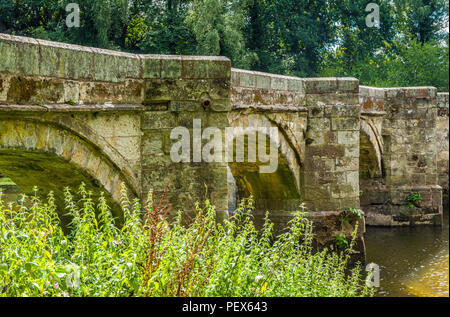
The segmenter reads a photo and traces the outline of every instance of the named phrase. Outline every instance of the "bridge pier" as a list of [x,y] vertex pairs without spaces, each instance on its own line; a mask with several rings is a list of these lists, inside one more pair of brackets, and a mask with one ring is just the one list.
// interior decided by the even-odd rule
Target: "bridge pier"
[[[437,157],[439,152],[438,147],[445,143],[437,140],[439,134],[448,138],[448,125],[442,132],[437,125],[438,113],[436,100],[437,94],[436,88],[432,87],[402,88],[388,88],[382,89],[366,87],[361,87],[361,102],[365,115],[378,115],[381,120],[381,130],[374,134],[378,142],[375,146],[382,145],[377,155],[382,163],[380,172],[370,176],[364,175],[360,165],[361,185],[362,192],[361,201],[362,208],[366,213],[366,220],[368,225],[388,226],[404,226],[425,224],[442,225],[442,187],[438,184]],[[448,170],[448,151],[447,153],[447,172]]]

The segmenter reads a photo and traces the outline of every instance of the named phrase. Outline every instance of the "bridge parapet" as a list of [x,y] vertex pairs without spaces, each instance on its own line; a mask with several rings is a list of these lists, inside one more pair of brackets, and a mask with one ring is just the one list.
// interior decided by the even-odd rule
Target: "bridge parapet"
[[[9,35],[0,34],[0,120],[21,120],[45,122],[71,130],[77,137],[90,141],[95,148],[109,159],[120,170],[121,178],[116,177],[112,191],[116,200],[120,181],[127,179],[136,195],[144,197],[152,187],[159,193],[165,188],[166,181],[170,181],[168,199],[175,213],[179,207],[186,207],[187,200],[191,203],[203,200],[208,184],[208,194],[219,211],[227,212],[227,197],[226,164],[191,163],[187,164],[173,163],[170,159],[170,132],[174,127],[183,126],[192,131],[194,119],[201,119],[202,127],[213,126],[222,129],[228,125],[227,114],[231,110],[230,93],[231,62],[225,57],[174,56],[166,55],[138,55]],[[81,167],[87,168],[87,163],[79,162]],[[97,171],[90,173],[96,175]]]
[[[211,88],[213,94],[223,97],[222,89],[229,90],[229,86],[216,85],[215,80],[230,77],[230,61],[222,57],[173,56],[167,55],[140,55],[54,42],[4,34],[0,34],[0,52],[2,58],[0,62],[1,82],[0,102],[9,104],[18,103],[26,104],[45,103],[55,103],[96,104],[101,103],[140,104],[149,100],[154,101],[156,96],[163,100],[169,100],[177,97],[186,100],[198,100],[199,96],[183,88],[195,81],[203,80],[201,88]],[[158,83],[173,83],[172,87],[167,86],[162,90],[152,91]],[[146,81],[154,83],[149,86]],[[182,91],[173,90],[179,87]],[[180,80],[185,81],[181,85]]]

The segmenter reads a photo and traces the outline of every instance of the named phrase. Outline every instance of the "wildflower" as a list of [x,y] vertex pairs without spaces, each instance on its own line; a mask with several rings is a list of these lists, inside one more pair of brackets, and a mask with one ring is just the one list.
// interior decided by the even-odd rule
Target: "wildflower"
[[57,289],[59,288],[59,286],[58,282],[54,282],[54,288]]

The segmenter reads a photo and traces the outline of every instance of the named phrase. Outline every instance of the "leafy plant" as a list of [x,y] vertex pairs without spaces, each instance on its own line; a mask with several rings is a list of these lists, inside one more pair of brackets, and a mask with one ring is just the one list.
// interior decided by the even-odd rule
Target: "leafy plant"
[[71,99],[66,102],[66,103],[72,106],[73,106],[77,103],[72,99]]
[[359,218],[362,218],[362,213],[360,209],[349,207],[349,209],[350,213],[355,215]]
[[347,240],[346,235],[344,233],[340,233],[340,234],[336,236],[336,244],[338,248],[342,250],[346,250],[349,246],[349,244]]
[[23,196],[19,203],[4,204],[0,195],[0,296],[353,296],[366,296],[374,294],[363,282],[360,265],[350,268],[347,263],[353,246],[354,236],[350,245],[343,236],[338,245],[346,252],[334,253],[326,249],[316,253],[312,246],[312,224],[304,216],[304,210],[295,213],[286,232],[277,237],[273,237],[273,225],[267,216],[261,233],[256,230],[252,219],[253,203],[251,199],[243,200],[231,218],[221,223],[217,223],[215,209],[208,200],[199,205],[190,213],[179,211],[173,222],[168,221],[168,209],[164,201],[164,193],[158,203],[152,192],[143,206],[138,200],[129,201],[123,187],[121,205],[124,217],[124,224],[118,228],[103,195],[95,203],[82,184],[75,195],[67,188],[65,192],[66,213],[71,216],[70,233],[65,235],[61,227],[53,195],[49,194],[46,202],[40,201],[36,194],[32,197]]
[[415,193],[410,195],[409,195],[407,199],[408,203],[408,205],[410,208],[414,208],[416,206],[423,201],[422,200],[420,193]]

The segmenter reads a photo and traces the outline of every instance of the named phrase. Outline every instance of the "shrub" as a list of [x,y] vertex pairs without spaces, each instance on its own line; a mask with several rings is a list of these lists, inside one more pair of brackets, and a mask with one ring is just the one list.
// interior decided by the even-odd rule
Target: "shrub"
[[312,246],[312,225],[300,211],[296,213],[286,232],[277,237],[272,237],[273,225],[267,217],[262,232],[257,232],[253,224],[251,214],[253,207],[252,199],[244,200],[229,221],[217,224],[214,206],[207,200],[201,206],[197,204],[194,215],[179,212],[175,220],[170,223],[167,219],[168,210],[163,197],[158,204],[151,193],[144,207],[137,200],[130,202],[123,189],[121,204],[124,217],[124,224],[119,229],[115,224],[109,208],[103,195],[96,204],[81,184],[78,193],[80,199],[76,201],[71,191],[66,189],[65,194],[66,210],[71,217],[70,234],[65,235],[60,225],[53,195],[49,195],[46,202],[42,203],[36,195],[30,198],[24,197],[16,204],[5,204],[0,197],[0,296],[367,296],[373,293],[363,282],[360,267],[348,268],[349,253],[332,253],[325,249],[320,252],[314,252]]

